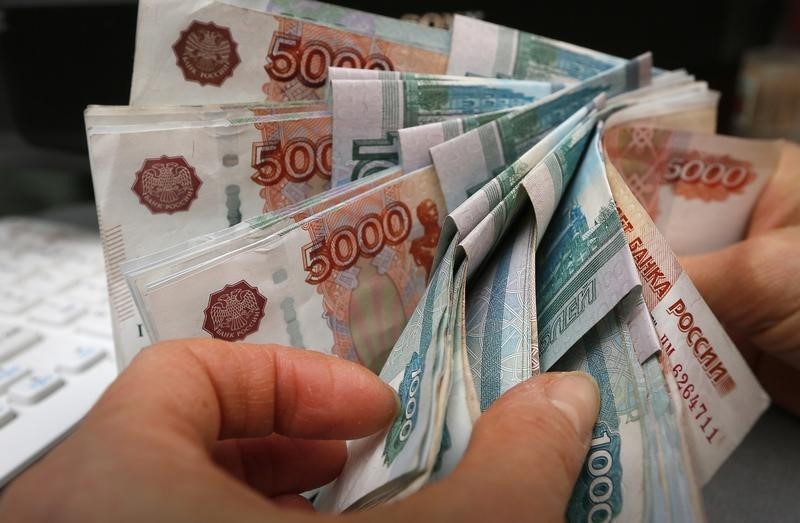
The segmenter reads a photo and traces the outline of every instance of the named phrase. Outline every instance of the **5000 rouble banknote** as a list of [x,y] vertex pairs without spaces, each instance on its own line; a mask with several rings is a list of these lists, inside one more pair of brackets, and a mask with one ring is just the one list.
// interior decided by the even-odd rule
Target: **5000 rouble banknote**
[[191,336],[278,343],[323,351],[379,369],[423,294],[430,274],[444,210],[444,203],[435,173],[430,169],[397,178],[372,190],[292,225],[214,263],[153,285],[142,293],[141,306],[147,313],[147,325],[155,340]]
[[122,126],[94,126],[87,129],[93,179],[107,266],[116,347],[123,366],[142,348],[151,343],[120,272],[121,264],[128,260],[152,253],[200,235],[215,232],[266,212],[281,209],[323,192],[330,187],[331,117],[326,113],[299,113],[242,119],[237,122],[227,120]]
[[442,49],[438,35],[429,41],[421,37],[415,45],[397,41],[390,32],[376,28],[376,32],[362,33],[242,6],[255,2],[195,0],[144,0],[140,3],[131,98],[131,104],[183,104],[249,102],[266,99],[279,101],[324,98],[328,66],[443,73],[447,62],[447,49]]
[[641,279],[644,299],[652,315],[662,352],[666,356],[670,375],[683,407],[681,422],[687,438],[698,480],[705,484],[747,433],[769,403],[768,398],[729,337],[679,263],[666,240],[611,163],[606,161],[608,179],[623,226],[623,230]]
[[680,255],[712,251],[743,239],[752,209],[763,188],[778,168],[782,147],[779,141],[752,140],[716,135],[701,134],[644,124],[635,124],[610,127],[604,134],[603,142],[608,156],[664,235],[674,251]]
[[121,265],[121,270],[138,305],[144,303],[142,296],[152,289],[163,283],[201,270],[205,267],[218,263],[234,254],[251,248],[263,241],[269,241],[272,236],[310,217],[396,179],[403,174],[398,168],[339,189],[331,190],[292,206],[245,220],[238,225],[212,233],[189,239],[157,252],[131,260]]

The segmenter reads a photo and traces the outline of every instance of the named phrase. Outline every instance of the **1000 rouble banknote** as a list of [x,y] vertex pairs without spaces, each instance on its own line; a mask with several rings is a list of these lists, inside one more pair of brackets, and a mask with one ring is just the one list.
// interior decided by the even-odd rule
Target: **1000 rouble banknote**
[[350,80],[332,80],[331,86],[334,133],[333,159],[334,163],[332,182],[334,186],[345,184],[399,163],[398,133],[400,129],[457,118],[461,116],[507,109],[531,103],[560,89],[562,85],[545,82],[486,79],[427,79],[423,77],[414,79]]
[[455,15],[448,74],[485,76],[575,83],[590,78],[611,68],[626,63],[624,59],[575,45],[543,37],[460,15]]

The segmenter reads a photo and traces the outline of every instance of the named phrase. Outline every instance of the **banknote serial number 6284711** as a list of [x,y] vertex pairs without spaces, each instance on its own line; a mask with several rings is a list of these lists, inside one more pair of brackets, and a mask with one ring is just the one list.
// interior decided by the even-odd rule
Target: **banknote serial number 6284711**
[[672,372],[676,382],[678,390],[693,417],[710,445],[719,432],[719,428],[711,425],[713,418],[709,413],[705,402],[700,402],[700,397],[699,393],[695,393],[695,385],[691,383],[689,375],[685,372],[682,364],[677,363],[672,366]]

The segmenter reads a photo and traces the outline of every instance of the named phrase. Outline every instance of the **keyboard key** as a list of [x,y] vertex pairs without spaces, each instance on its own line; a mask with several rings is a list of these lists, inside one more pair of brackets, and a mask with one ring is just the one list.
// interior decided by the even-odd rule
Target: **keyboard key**
[[112,337],[112,330],[109,323],[92,321],[81,322],[76,330],[76,334],[89,336],[101,339],[108,339]]
[[12,386],[9,390],[8,397],[11,402],[26,405],[32,405],[42,400],[57,390],[64,384],[64,380],[58,375],[53,373],[42,374],[34,375]]
[[72,272],[57,272],[41,270],[33,275],[21,281],[19,285],[19,290],[33,294],[46,296],[66,290],[77,283],[77,275]]
[[67,290],[64,294],[64,298],[67,298],[77,303],[83,304],[87,306],[96,305],[103,305],[107,310],[108,294],[105,285],[98,285],[88,280],[79,281],[77,285]]
[[16,417],[16,413],[11,409],[5,401],[0,400],[0,428],[7,424]]
[[20,314],[40,301],[39,294],[24,292],[14,289],[5,288],[0,291],[0,313],[11,314]]
[[10,364],[8,365],[0,366],[0,394],[2,394],[12,385],[21,379],[25,377],[30,373],[31,370],[19,364]]
[[16,326],[10,327],[4,327],[0,326],[0,363],[8,359],[38,342],[42,338],[39,333]]
[[91,307],[87,315],[82,318],[78,323],[76,329],[79,334],[85,334],[96,337],[104,338],[108,338],[112,335],[110,314],[107,304]]
[[88,345],[84,345],[76,348],[65,358],[57,365],[57,370],[64,372],[75,374],[86,371],[106,356],[107,352],[103,347]]
[[55,298],[51,298],[36,307],[30,311],[30,318],[34,321],[49,325],[58,326],[63,326],[69,324],[84,314],[86,310],[84,306],[71,300],[67,300]]

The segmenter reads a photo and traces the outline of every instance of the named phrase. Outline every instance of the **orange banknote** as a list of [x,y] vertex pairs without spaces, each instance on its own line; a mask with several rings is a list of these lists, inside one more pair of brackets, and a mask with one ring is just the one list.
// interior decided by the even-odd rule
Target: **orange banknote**
[[778,169],[783,145],[778,141],[754,140],[698,133],[634,124],[613,127],[604,132],[603,143],[607,158],[617,169],[676,253],[683,255],[715,250],[738,241],[744,237],[750,214],[757,199],[766,184]]
[[323,192],[330,188],[332,157],[331,117],[329,113],[302,113],[302,117],[293,116],[282,118],[261,120],[254,123],[262,138],[252,144],[251,165],[254,170],[250,180],[263,187],[260,193],[265,201],[264,212],[281,209]]
[[368,28],[318,23],[309,20],[233,5],[231,1],[183,0],[142,0],[139,4],[136,51],[131,92],[131,105],[179,104],[244,103],[267,99],[281,101],[324,98],[328,66],[442,74],[447,69],[449,38],[443,40],[441,31],[397,21],[380,23]]
[[365,192],[264,237],[261,230],[252,230],[255,241],[220,260],[205,264],[176,278],[144,290],[141,301],[149,330],[157,340],[181,336],[202,336],[310,348],[362,363],[374,370],[379,370],[426,290],[445,213],[445,204],[435,171],[430,167],[404,176],[381,177],[384,182]]
[[623,230],[641,279],[644,300],[651,314],[661,348],[663,365],[671,384],[670,389],[681,412],[679,418],[686,435],[696,473],[700,482],[705,483],[736,447],[768,405],[769,399],[733,343],[680,264],[669,244],[614,166],[607,161],[608,179],[622,224]]

